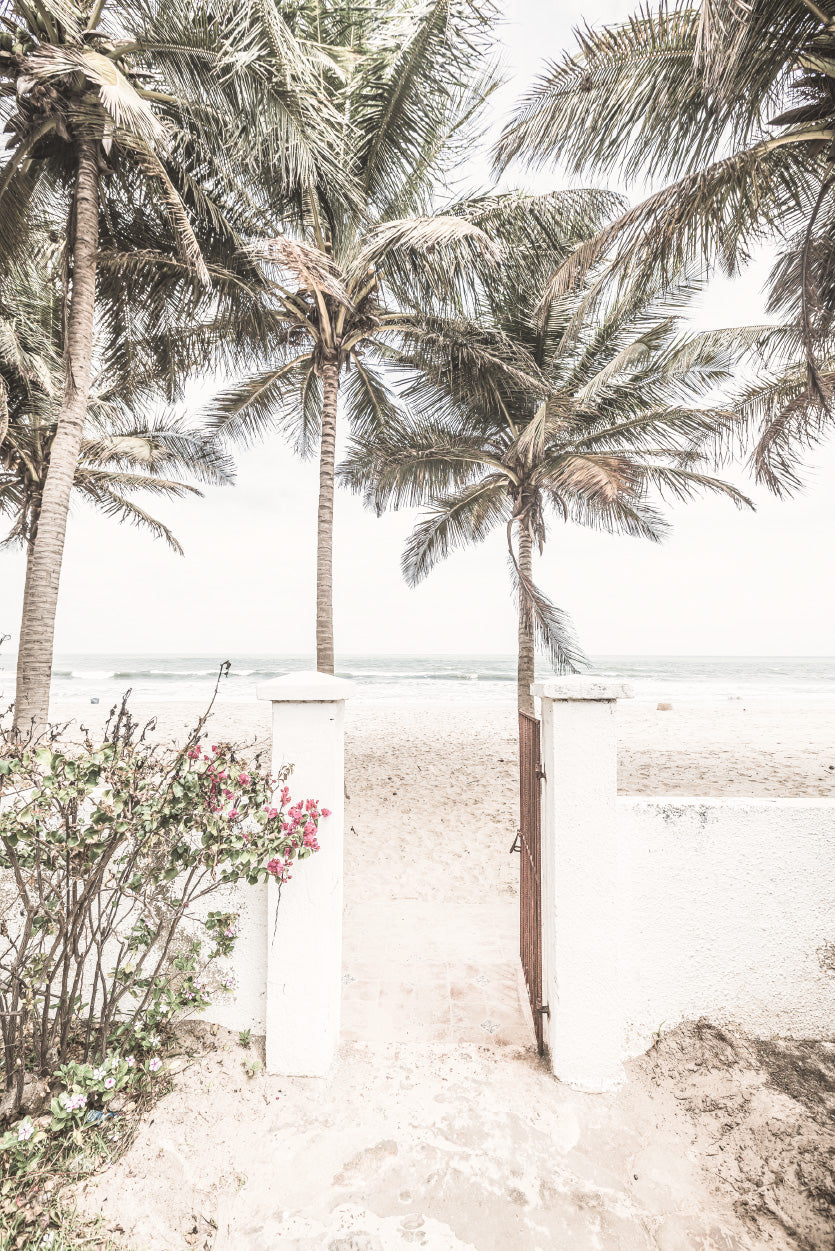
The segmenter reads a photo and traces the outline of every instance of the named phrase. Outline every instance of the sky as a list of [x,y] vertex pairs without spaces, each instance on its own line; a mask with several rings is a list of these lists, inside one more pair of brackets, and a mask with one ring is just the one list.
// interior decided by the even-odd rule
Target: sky
[[[314,646],[316,464],[300,462],[277,436],[238,456],[237,486],[209,490],[203,499],[153,503],[186,549],[181,558],[146,534],[97,516],[77,503],[70,518],[56,627],[56,653],[142,653],[313,656]],[[786,503],[752,489],[741,468],[730,475],[757,500],[757,513],[737,511],[727,500],[703,501],[668,510],[674,533],[661,545],[554,524],[534,574],[548,595],[572,615],[581,640],[589,654],[811,655],[835,653],[835,591],[830,550],[835,526],[835,445],[815,452],[804,492]],[[400,552],[417,514],[405,511],[378,519],[355,497],[339,492],[335,520],[335,629],[337,654],[510,653],[515,649],[515,614],[508,581],[504,532],[452,556],[417,589],[407,588],[400,571]],[[571,45],[571,29],[582,20],[597,24],[626,16],[636,5],[618,0],[555,4],[552,0],[512,0],[503,32],[507,83],[493,101],[497,115],[507,112],[536,75],[542,60]],[[747,323],[762,317],[761,291],[769,260],[765,256],[737,281],[713,280],[692,311],[696,328]],[[0,634],[18,632],[24,570],[21,552],[0,552]],[[557,175],[515,173],[516,182],[535,191],[562,184]],[[471,172],[476,182],[487,177],[484,161]]]

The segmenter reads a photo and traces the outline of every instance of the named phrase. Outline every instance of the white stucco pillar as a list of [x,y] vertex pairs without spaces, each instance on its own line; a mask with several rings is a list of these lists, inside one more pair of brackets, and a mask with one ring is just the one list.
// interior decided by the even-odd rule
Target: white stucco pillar
[[332,814],[319,822],[319,851],[293,867],[291,880],[283,886],[278,909],[278,887],[270,880],[268,895],[268,942],[266,1024],[266,1066],[269,1073],[300,1076],[323,1076],[328,1070],[338,1046],[341,1002],[344,814],[344,708],[353,686],[350,682],[317,672],[291,673],[258,686],[257,696],[272,703],[272,767],[277,770],[287,763],[294,767],[287,783],[293,800],[315,799]]
[[619,919],[622,907],[616,815],[617,745],[615,718],[616,699],[632,695],[627,685],[586,676],[573,676],[534,683],[531,691],[541,699],[543,792],[542,819],[543,1000],[551,1014],[545,1018],[545,1036],[555,1077],[578,1088],[593,1091],[612,1089],[621,1082],[624,1034],[619,989]]

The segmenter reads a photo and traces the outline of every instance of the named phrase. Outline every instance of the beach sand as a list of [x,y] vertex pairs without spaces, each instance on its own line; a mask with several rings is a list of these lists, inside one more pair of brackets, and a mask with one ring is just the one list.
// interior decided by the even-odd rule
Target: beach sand
[[[810,797],[835,795],[835,703],[787,704],[729,699],[719,703],[681,703],[664,712],[644,701],[626,700],[618,704],[620,750],[619,789],[622,794],[663,794]],[[447,788],[466,779],[469,787],[506,791],[508,780],[515,785],[515,710],[511,703],[371,702],[361,698],[347,704],[346,772],[350,790],[358,794],[357,779],[361,777],[364,800],[391,798],[390,778],[418,785],[427,770],[441,786],[440,800],[447,799]],[[207,728],[208,735],[240,742],[269,741],[269,706],[254,699],[249,703],[218,703]],[[160,703],[153,706],[136,701],[130,708],[140,721],[156,715],[159,736],[181,740],[203,709],[198,703]],[[104,705],[58,702],[51,709],[53,720],[100,729],[108,712]]]
[[[611,1096],[580,1095],[557,1083],[536,1055],[518,965],[518,858],[509,853],[517,825],[515,714],[511,705],[370,704],[358,697],[347,711],[343,1044],[329,1079],[243,1078],[244,1054],[231,1034],[203,1032],[197,1058],[119,1163],[83,1191],[82,1204],[133,1245],[158,1251],[183,1245],[238,1251],[399,1251],[409,1243],[435,1251],[653,1250],[720,1251],[831,1246],[832,1214],[816,1196],[835,1188],[824,1158],[835,1146],[830,1103],[778,1091],[756,1045],[681,1027],[648,1056],[630,1063],[628,1085]],[[768,706],[731,700],[715,706],[681,705],[666,713],[637,701],[620,704],[620,790],[640,794],[835,796],[835,708]],[[254,703],[218,705],[208,738],[268,742],[269,709]],[[179,739],[195,716],[196,706],[160,705],[157,733]],[[104,709],[62,709],[58,715],[101,716]],[[830,1052],[821,1052],[804,1069],[817,1074]]]

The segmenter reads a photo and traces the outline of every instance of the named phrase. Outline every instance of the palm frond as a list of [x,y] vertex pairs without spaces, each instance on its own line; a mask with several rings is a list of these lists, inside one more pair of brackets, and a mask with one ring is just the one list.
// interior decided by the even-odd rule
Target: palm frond
[[689,500],[702,493],[721,495],[729,499],[739,508],[747,507],[753,510],[755,506],[750,498],[732,484],[709,475],[673,465],[650,465],[645,468],[645,475],[648,481],[657,487],[662,494],[681,502]]
[[590,666],[590,661],[577,641],[573,625],[569,616],[552,602],[520,568],[512,544],[512,521],[507,525],[508,555],[511,580],[515,600],[523,602],[531,627],[535,643],[547,652],[554,668],[558,672],[577,673]]
[[54,78],[80,73],[91,83],[98,87],[101,102],[116,127],[137,137],[146,143],[156,146],[164,139],[165,129],[148,102],[141,97],[113,60],[90,48],[43,43],[27,59],[22,72],[34,82],[47,82]]
[[433,501],[415,527],[406,545],[402,560],[403,573],[409,585],[417,585],[439,561],[445,558],[451,551],[475,542],[481,542],[507,515],[508,509],[505,482],[501,476],[488,475],[480,481],[458,492],[443,496]]
[[278,238],[258,241],[247,248],[247,253],[254,258],[268,261],[290,275],[304,292],[326,294],[350,309],[353,303],[332,259],[317,247],[285,237]]
[[154,537],[163,539],[171,549],[180,555],[184,554],[183,549],[170,529],[133,501],[127,499],[118,490],[101,483],[91,484],[84,487],[84,493],[98,510],[122,523],[126,522],[150,531]]
[[372,442],[385,436],[386,430],[397,423],[400,417],[400,410],[396,397],[386,384],[384,377],[366,360],[355,356],[351,368],[344,377],[340,389],[340,395],[347,417],[356,436],[360,439]]
[[[298,392],[300,367],[304,370],[304,378],[311,365],[310,355],[305,353],[284,361],[273,368],[261,370],[216,393],[202,411],[201,416],[207,427],[224,439],[238,441],[248,445],[280,426],[286,414],[287,405]],[[300,411],[306,411],[303,403]]]

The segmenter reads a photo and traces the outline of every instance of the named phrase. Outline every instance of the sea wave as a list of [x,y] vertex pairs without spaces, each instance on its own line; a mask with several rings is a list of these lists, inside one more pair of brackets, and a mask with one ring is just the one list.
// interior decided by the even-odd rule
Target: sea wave
[[[351,679],[376,682],[419,681],[487,681],[510,682],[516,680],[516,674],[488,671],[446,670],[429,671],[409,670],[349,669],[339,669],[339,676]],[[218,666],[210,669],[180,669],[176,670],[142,669],[109,671],[89,670],[53,671],[53,678],[84,680],[91,679],[126,681],[175,681],[184,679],[214,677],[218,674]],[[268,677],[278,676],[288,671],[280,666],[273,668],[239,669],[233,667],[230,671],[229,678]]]
[[[597,674],[632,683],[637,699],[698,702],[734,699],[835,700],[835,657],[689,657],[601,656]],[[353,681],[355,696],[376,701],[401,700],[466,702],[511,701],[516,680],[516,657],[511,655],[427,654],[398,657],[345,655],[337,666],[339,675]],[[179,700],[204,701],[212,694],[222,656],[178,654],[88,654],[57,655],[53,689],[57,699],[82,700],[96,696],[102,703],[118,697],[130,687],[136,700],[169,702]],[[311,659],[242,653],[218,691],[220,701],[252,700],[258,684],[283,674],[313,668]],[[0,687],[7,694],[13,690],[15,656],[7,654],[0,657]]]
[[488,672],[445,671],[429,672],[422,671],[372,670],[346,670],[339,670],[338,676],[350,679],[377,680],[383,682],[388,682],[405,680],[420,681],[486,681],[509,682],[517,680],[515,674]]
[[[109,676],[119,680],[135,680],[139,679],[158,680],[177,680],[185,678],[215,677],[219,670],[219,666],[211,669],[195,670],[147,670],[119,671]],[[238,677],[249,676],[259,673],[271,676],[275,674],[275,670],[233,670],[231,674]]]

